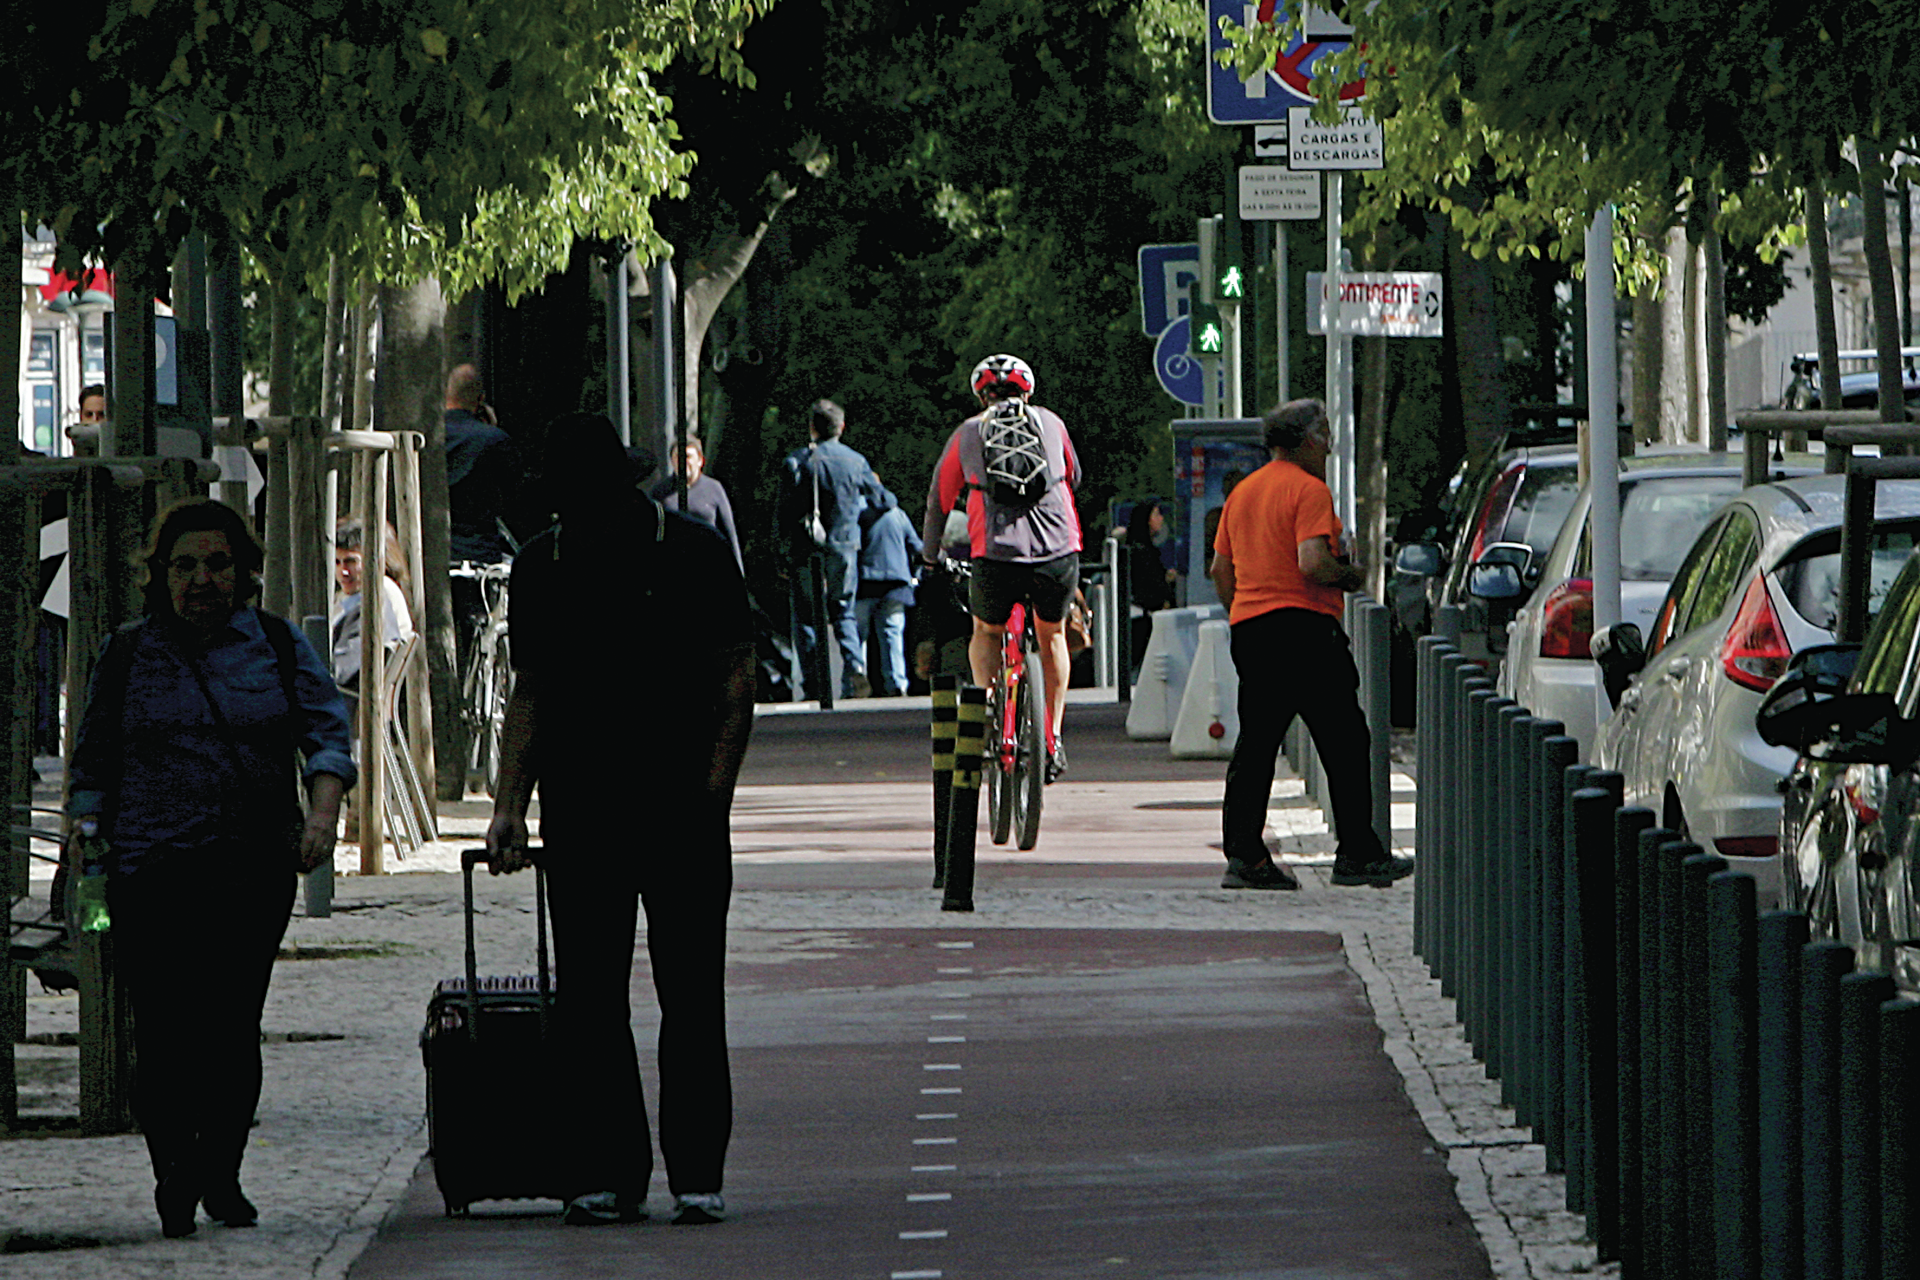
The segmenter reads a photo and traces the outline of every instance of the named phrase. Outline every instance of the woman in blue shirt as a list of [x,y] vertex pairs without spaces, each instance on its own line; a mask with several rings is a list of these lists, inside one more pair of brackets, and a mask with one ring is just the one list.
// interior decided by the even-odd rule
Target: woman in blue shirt
[[[132,998],[138,1063],[135,1108],[157,1177],[156,1202],[165,1236],[191,1235],[198,1207],[230,1227],[254,1225],[258,1214],[239,1189],[238,1172],[261,1089],[260,1026],[272,965],[291,912],[296,875],[331,859],[342,793],[355,781],[343,702],[323,661],[289,624],[250,606],[264,554],[241,515],[217,502],[195,498],[163,513],[145,555],[147,616],[115,633],[101,655],[71,766],[69,812],[74,830],[91,817],[110,848],[105,860],[116,960]],[[293,773],[295,751],[304,757],[309,806],[302,818]]]

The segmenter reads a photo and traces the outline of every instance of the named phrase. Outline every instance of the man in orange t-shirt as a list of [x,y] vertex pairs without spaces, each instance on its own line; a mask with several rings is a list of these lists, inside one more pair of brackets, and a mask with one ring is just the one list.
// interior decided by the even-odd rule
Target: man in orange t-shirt
[[1339,834],[1332,877],[1333,884],[1387,886],[1413,870],[1412,859],[1392,857],[1371,829],[1370,735],[1357,700],[1358,674],[1341,621],[1345,592],[1360,587],[1360,571],[1341,554],[1343,532],[1324,478],[1331,437],[1324,407],[1317,399],[1291,401],[1264,416],[1264,439],[1273,460],[1235,487],[1224,508],[1214,543],[1211,576],[1230,617],[1232,657],[1239,680],[1239,736],[1227,773],[1223,808],[1224,888],[1298,889],[1294,873],[1273,862],[1262,840],[1279,747],[1296,714],[1305,719],[1328,776],[1335,827]]

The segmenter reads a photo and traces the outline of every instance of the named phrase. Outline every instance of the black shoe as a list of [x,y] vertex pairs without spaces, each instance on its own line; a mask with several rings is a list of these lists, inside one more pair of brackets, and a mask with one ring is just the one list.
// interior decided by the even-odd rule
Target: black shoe
[[170,1239],[184,1238],[194,1235],[197,1229],[196,1212],[200,1198],[198,1192],[183,1178],[176,1175],[160,1179],[154,1194],[155,1204],[161,1220],[163,1236]]
[[1220,884],[1223,889],[1297,890],[1302,886],[1292,871],[1269,860],[1251,864],[1231,860]]
[[207,1191],[202,1198],[202,1203],[209,1217],[229,1228],[244,1228],[256,1226],[258,1219],[257,1209],[243,1194],[236,1181],[218,1189]]
[[1415,863],[1412,858],[1388,856],[1370,863],[1353,867],[1343,867],[1336,862],[1331,877],[1331,883],[1337,886],[1361,886],[1386,887],[1415,871]]
[[873,689],[869,679],[864,673],[855,672],[849,675],[845,683],[846,687],[841,696],[845,699],[853,699],[868,698],[873,695]]
[[1046,782],[1050,784],[1055,781],[1067,771],[1067,758],[1063,741],[1056,740],[1046,763]]

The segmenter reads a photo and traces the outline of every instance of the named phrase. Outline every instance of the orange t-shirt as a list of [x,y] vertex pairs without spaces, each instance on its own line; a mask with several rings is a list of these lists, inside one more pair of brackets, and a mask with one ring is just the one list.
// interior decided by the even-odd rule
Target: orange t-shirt
[[1228,555],[1234,571],[1234,597],[1228,621],[1235,623],[1282,608],[1303,608],[1341,617],[1345,594],[1340,588],[1312,582],[1299,569],[1298,544],[1323,535],[1337,551],[1343,527],[1334,512],[1328,485],[1293,462],[1275,459],[1237,484],[1224,506],[1214,544],[1215,555]]

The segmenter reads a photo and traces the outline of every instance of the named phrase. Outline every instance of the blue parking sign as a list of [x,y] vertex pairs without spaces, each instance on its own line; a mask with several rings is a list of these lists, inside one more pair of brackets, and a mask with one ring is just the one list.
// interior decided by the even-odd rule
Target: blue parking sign
[[[1347,48],[1345,40],[1294,38],[1265,72],[1242,82],[1234,68],[1220,66],[1212,56],[1231,48],[1220,28],[1221,18],[1229,18],[1239,26],[1270,25],[1294,7],[1292,0],[1284,4],[1271,0],[1208,0],[1208,67],[1207,94],[1209,120],[1222,125],[1286,123],[1288,107],[1314,104],[1311,83],[1317,61]],[[1340,99],[1347,102],[1358,98],[1364,86],[1358,83],[1341,87]]]
[[1200,256],[1198,243],[1142,245],[1138,252],[1143,331],[1146,336],[1158,338],[1172,321],[1190,311],[1192,286],[1198,281]]

